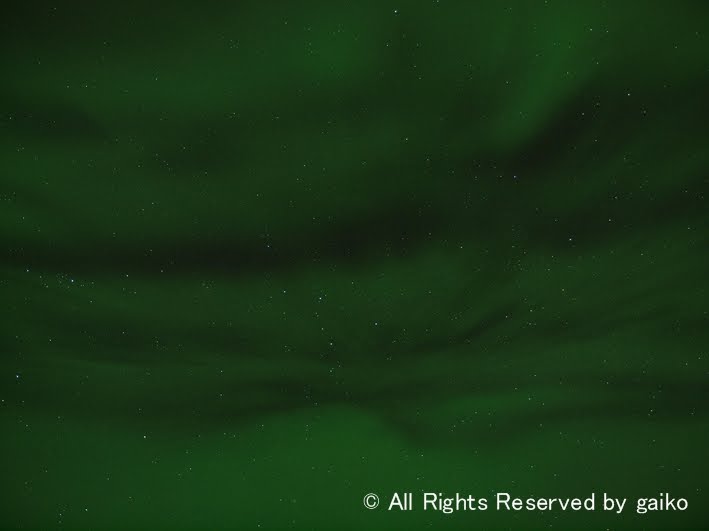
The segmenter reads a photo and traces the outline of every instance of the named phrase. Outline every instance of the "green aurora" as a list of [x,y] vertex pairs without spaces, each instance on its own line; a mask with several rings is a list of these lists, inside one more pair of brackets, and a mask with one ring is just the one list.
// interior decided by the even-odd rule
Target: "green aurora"
[[[709,4],[701,2],[441,2],[85,3],[14,3],[1,18],[0,205],[2,332],[0,336],[0,528],[27,529],[703,529],[709,528],[709,172]],[[688,510],[647,514],[549,511],[387,512],[384,502],[395,492],[560,497],[608,494],[632,499],[668,493],[688,499]],[[369,512],[361,502],[367,492],[379,493],[383,506]]]

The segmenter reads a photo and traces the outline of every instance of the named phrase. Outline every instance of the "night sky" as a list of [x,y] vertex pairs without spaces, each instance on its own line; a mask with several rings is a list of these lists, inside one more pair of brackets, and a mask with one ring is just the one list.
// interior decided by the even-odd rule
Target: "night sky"
[[[708,529],[709,520],[709,4],[701,2],[441,2],[55,3],[16,2],[0,15],[0,308],[0,528],[5,529],[629,529]],[[595,491],[633,499],[667,492],[690,502],[687,511],[640,515],[560,512],[404,512],[364,509],[361,497],[372,491],[385,500],[395,491],[461,493],[490,498],[499,490],[519,496],[585,496]]]

